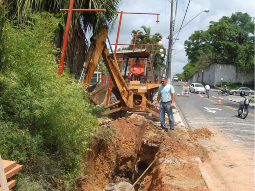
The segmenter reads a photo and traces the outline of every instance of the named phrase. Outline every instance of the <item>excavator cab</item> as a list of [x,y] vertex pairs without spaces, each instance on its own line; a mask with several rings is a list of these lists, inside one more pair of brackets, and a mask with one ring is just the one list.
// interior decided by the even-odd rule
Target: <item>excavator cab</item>
[[[88,54],[86,60],[86,70],[84,79],[85,87],[87,87],[90,82],[98,62],[100,56],[102,56],[104,60],[105,65],[111,77],[113,85],[112,93],[115,93],[114,99],[111,100],[109,105],[107,105],[103,108],[107,109],[110,108],[110,110],[100,113],[104,115],[109,114],[116,112],[123,111],[140,111],[152,113],[154,115],[159,116],[158,112],[154,110],[154,106],[152,103],[155,98],[155,93],[160,85],[161,84],[151,83],[155,80],[152,68],[152,62],[151,64],[150,54],[145,51],[133,52],[134,51],[122,53],[123,61],[122,65],[120,67],[116,57],[119,58],[119,54],[110,54],[107,48],[106,42],[108,31],[108,27],[106,27],[96,36],[91,38],[91,43]],[[130,81],[130,83],[127,83],[127,74],[128,63],[129,59],[135,59],[138,58],[142,59],[146,64],[147,69],[145,72],[146,76],[145,76],[148,82],[148,66],[150,66],[152,73],[150,83],[140,83],[140,81]],[[95,93],[96,90],[90,94],[93,96],[98,96],[99,93]],[[124,64],[125,60],[127,61],[125,66]]]

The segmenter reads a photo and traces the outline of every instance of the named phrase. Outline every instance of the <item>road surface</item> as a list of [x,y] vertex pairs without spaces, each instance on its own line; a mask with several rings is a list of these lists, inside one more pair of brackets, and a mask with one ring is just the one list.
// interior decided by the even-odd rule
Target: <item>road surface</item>
[[[239,103],[235,102],[236,98],[240,99],[240,97],[222,96],[221,99],[221,104],[218,104],[219,100],[217,90],[212,90],[210,99],[206,98],[204,94],[200,98],[198,94],[191,93],[189,97],[176,97],[176,103],[182,115],[187,127],[191,130],[202,128],[208,128],[215,136],[209,140],[200,140],[201,145],[209,151],[210,161],[203,161],[203,168],[207,175],[207,181],[208,185],[211,190],[226,191],[238,191],[243,190],[250,191],[254,191],[254,134],[254,107],[249,108],[250,115],[245,119],[238,118],[236,109],[238,108]],[[181,94],[183,82],[174,82],[176,94]]]
[[[198,94],[191,93],[189,98],[185,97],[177,97],[176,102],[181,110],[184,117],[190,129],[194,129],[199,128],[206,127],[210,126],[215,128],[219,132],[223,132],[226,137],[233,141],[237,142],[241,142],[247,146],[253,149],[254,145],[254,137],[255,133],[254,128],[254,107],[249,107],[249,114],[246,119],[242,119],[237,116],[237,109],[239,106],[239,102],[229,101],[229,99],[234,100],[240,100],[240,96],[221,96],[221,104],[218,104],[219,98],[217,91],[212,89],[210,99],[206,98],[205,94],[202,94],[200,98]],[[175,82],[174,85],[176,94],[181,94],[183,82]]]

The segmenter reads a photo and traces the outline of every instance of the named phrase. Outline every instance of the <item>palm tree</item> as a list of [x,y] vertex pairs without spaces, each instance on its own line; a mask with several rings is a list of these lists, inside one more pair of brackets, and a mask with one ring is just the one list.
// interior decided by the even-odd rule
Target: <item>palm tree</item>
[[[93,35],[98,33],[102,28],[105,25],[109,23],[113,24],[115,20],[117,15],[117,11],[119,4],[120,0],[80,0],[74,2],[74,9],[106,9],[106,13],[79,12],[73,12],[71,26],[68,41],[66,56],[65,60],[69,69],[70,69],[70,73],[75,74],[75,77],[79,75],[82,68],[87,50],[88,44],[88,38],[87,40],[83,32],[92,32]],[[60,9],[69,8],[69,1],[63,0],[5,0],[4,4],[8,9],[7,19],[15,20],[19,23],[24,22],[29,19],[30,13],[39,12],[44,12],[44,11],[55,14],[58,17],[64,17],[65,21],[68,13],[61,14]],[[58,36],[62,39],[59,42],[58,47],[61,48],[64,30],[61,24],[59,26],[60,28]],[[65,26],[65,22],[62,22],[63,26]]]
[[[157,36],[161,36],[161,34],[159,33],[155,33],[156,36],[143,36],[144,35],[151,35],[150,32],[151,32],[151,28],[143,25],[140,28],[144,29],[142,30],[144,31],[137,29],[139,30],[132,30],[132,34],[138,34],[137,38],[136,39],[135,48],[139,49],[141,48],[141,44],[157,44],[160,40]],[[151,53],[151,57],[153,62],[154,68],[155,69],[160,73],[161,70],[165,67],[164,62],[164,58],[161,57],[161,53],[160,52],[152,51]],[[143,45],[143,48],[146,48],[148,51],[153,50],[159,50],[161,47],[157,45]],[[135,36],[134,35],[132,41],[131,39],[131,44],[134,44],[135,38]],[[128,48],[133,49],[133,45]],[[166,51],[164,47],[162,47],[165,53]]]

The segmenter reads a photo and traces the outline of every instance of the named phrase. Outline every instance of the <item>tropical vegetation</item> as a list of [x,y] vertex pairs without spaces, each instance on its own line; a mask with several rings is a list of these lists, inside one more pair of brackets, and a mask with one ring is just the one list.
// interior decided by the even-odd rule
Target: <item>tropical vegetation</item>
[[211,21],[208,30],[204,31],[196,31],[185,41],[186,53],[188,57],[189,63],[183,67],[183,71],[184,69],[183,75],[184,79],[188,79],[192,76],[197,72],[205,68],[214,63],[219,64],[231,64],[236,66],[237,70],[244,74],[250,73],[254,73],[254,21],[252,21],[252,17],[245,13],[238,12],[229,17],[225,16],[221,18],[218,22]]
[[[107,11],[105,13],[87,12],[73,12],[70,31],[68,39],[68,44],[66,52],[66,58],[65,60],[67,68],[75,77],[79,77],[81,73],[83,65],[85,58],[84,56],[88,49],[89,39],[92,35],[98,34],[105,25],[112,26],[117,16],[117,12],[120,0],[82,0],[78,1],[74,1],[73,9],[104,9]],[[11,20],[13,20],[17,23],[21,23],[25,22],[30,19],[30,14],[40,12],[48,12],[54,14],[54,16],[61,19],[58,24],[58,29],[55,36],[55,41],[58,48],[61,48],[64,34],[66,21],[67,17],[67,12],[60,12],[60,9],[68,9],[70,0],[63,0],[7,0],[2,2],[7,9],[6,17]],[[89,35],[85,35],[85,33],[89,33]]]
[[36,190],[40,191],[47,190],[80,190],[79,182],[86,171],[86,164],[83,158],[86,151],[88,151],[91,134],[97,132],[98,124],[96,108],[83,96],[87,96],[82,87],[77,86],[77,80],[72,76],[83,64],[88,42],[85,37],[83,29],[96,34],[102,24],[114,21],[119,0],[103,1],[98,0],[88,1],[75,1],[74,8],[107,8],[105,15],[94,13],[73,13],[73,17],[66,57],[67,68],[60,78],[58,74],[59,57],[67,13],[59,13],[59,8],[68,8],[69,1],[60,1],[8,0],[0,3],[1,29],[1,35],[0,90],[0,154],[3,159],[12,160],[23,165],[23,169],[15,178],[18,184],[13,190]]

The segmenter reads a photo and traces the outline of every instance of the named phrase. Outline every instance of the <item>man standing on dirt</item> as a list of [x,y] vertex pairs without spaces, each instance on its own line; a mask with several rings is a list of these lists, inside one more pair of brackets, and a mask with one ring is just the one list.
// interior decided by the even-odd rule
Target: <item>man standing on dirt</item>
[[166,132],[167,130],[165,123],[165,113],[166,111],[169,119],[170,129],[170,130],[174,130],[174,121],[172,108],[174,107],[175,97],[175,91],[173,86],[169,84],[167,84],[167,79],[164,77],[162,77],[161,80],[161,85],[158,90],[158,94],[157,101],[155,107],[157,110],[158,108],[159,100],[161,100],[159,110],[160,115],[160,119],[162,131]]

